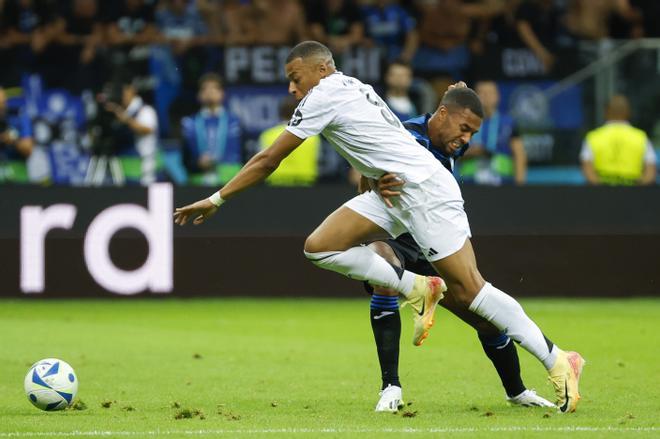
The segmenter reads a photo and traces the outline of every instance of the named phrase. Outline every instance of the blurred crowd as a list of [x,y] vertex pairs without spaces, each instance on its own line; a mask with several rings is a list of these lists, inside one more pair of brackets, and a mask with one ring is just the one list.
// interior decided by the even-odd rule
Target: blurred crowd
[[557,63],[557,52],[582,40],[598,40],[609,37],[616,38],[660,37],[660,6],[653,0],[308,0],[124,0],[102,2],[98,0],[0,0],[0,58],[13,61],[2,73],[2,82],[15,81],[18,74],[27,71],[41,72],[51,85],[78,89],[100,85],[112,72],[111,66],[118,53],[145,44],[168,45],[177,56],[206,47],[228,45],[290,45],[305,39],[314,39],[325,43],[337,54],[352,46],[380,47],[389,61],[396,59],[413,64],[416,72],[444,70],[458,75],[468,67],[471,56],[482,54],[491,45],[530,48],[549,70]]
[[[478,77],[472,71],[476,61],[494,48],[519,47],[530,49],[548,74],[559,66],[563,50],[576,47],[581,41],[614,38],[660,37],[660,1],[649,0],[182,0],[0,0],[0,118],[0,182],[65,182],[71,184],[143,183],[167,178],[178,183],[217,185],[231,177],[251,154],[266,146],[283,125],[278,125],[256,137],[249,145],[239,118],[225,106],[225,84],[215,68],[219,50],[226,47],[264,45],[286,46],[311,38],[327,44],[339,56],[353,47],[377,48],[387,68],[383,93],[395,112],[404,120],[421,111],[408,94],[413,76],[430,76],[441,73],[455,80]],[[272,177],[272,184],[308,185],[325,176],[344,179],[342,172],[328,171],[328,163],[335,163],[320,140],[314,138],[281,175]],[[182,72],[182,85],[167,102],[176,104],[182,95],[198,105],[170,121],[170,107],[154,104],[160,79],[148,76],[155,59],[167,59],[174,70]],[[491,156],[498,147],[511,157],[506,180],[524,183],[524,149],[515,135],[511,146],[474,147],[473,154]],[[282,100],[281,121],[287,120],[294,102]],[[49,90],[57,90],[61,111],[57,113]],[[174,139],[178,146],[168,149],[161,140]]]

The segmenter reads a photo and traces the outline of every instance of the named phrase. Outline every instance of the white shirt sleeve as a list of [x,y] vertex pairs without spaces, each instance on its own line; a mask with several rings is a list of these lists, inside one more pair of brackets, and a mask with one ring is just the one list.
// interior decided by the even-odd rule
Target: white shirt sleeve
[[141,157],[153,156],[156,153],[158,144],[158,121],[156,112],[152,106],[144,105],[135,118],[138,123],[151,129],[153,133],[137,136],[136,137],[136,148]]
[[317,88],[313,88],[310,92],[300,103],[296,109],[286,129],[297,137],[303,139],[319,134],[334,120],[336,113],[336,105],[329,102],[330,100],[325,98],[325,93]]
[[136,120],[139,124],[147,127],[155,131],[158,129],[158,121],[156,112],[153,107],[148,105],[144,105],[140,110],[136,116]]
[[593,152],[589,145],[589,144],[586,139],[585,139],[582,144],[582,145],[579,157],[581,162],[593,162]]
[[657,160],[656,154],[652,144],[649,139],[648,141],[647,139],[646,152],[645,150],[644,163],[647,164],[656,164]]

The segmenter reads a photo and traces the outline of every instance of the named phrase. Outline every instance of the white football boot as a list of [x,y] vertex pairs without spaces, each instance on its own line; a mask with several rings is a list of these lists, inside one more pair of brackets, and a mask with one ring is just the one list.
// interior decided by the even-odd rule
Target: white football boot
[[390,384],[384,389],[379,393],[380,397],[375,409],[376,412],[386,412],[395,413],[405,405],[402,399],[402,391],[401,387],[395,386]]
[[507,401],[514,405],[518,405],[528,407],[551,407],[556,408],[556,405],[540,396],[533,390],[527,389],[520,394],[514,397],[507,397]]

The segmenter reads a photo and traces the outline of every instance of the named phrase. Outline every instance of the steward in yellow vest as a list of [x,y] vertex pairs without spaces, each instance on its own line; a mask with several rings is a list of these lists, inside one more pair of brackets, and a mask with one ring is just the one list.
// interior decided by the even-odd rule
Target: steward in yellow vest
[[626,185],[651,184],[655,181],[656,167],[656,157],[652,146],[646,134],[641,130],[630,125],[628,121],[630,113],[629,101],[623,96],[614,96],[609,103],[607,109],[607,122],[602,126],[589,132],[585,138],[580,155],[583,171],[590,184]]

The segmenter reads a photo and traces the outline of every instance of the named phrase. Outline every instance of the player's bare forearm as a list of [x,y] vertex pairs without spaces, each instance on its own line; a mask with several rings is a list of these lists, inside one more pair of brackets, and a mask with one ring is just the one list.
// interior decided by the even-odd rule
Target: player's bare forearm
[[271,147],[259,153],[250,160],[233,179],[224,186],[221,191],[215,193],[206,199],[200,200],[192,204],[175,209],[174,216],[175,223],[182,226],[192,219],[195,225],[201,224],[216,213],[222,203],[236,194],[262,181],[278,167],[280,162],[304,141],[285,130],[275,141]]
[[265,153],[267,151],[262,151],[250,159],[233,179],[228,182],[221,190],[221,195],[224,200],[227,200],[238,193],[262,182],[278,167],[279,163],[268,157]]
[[285,158],[296,148],[301,144],[304,139],[299,138],[285,130],[275,141],[272,146],[260,152],[250,159],[234,178],[233,178],[221,189],[220,194],[223,200],[227,200],[240,192],[260,183],[276,170],[280,163]]
[[203,199],[191,204],[175,209],[174,216],[175,223],[182,226],[189,222],[192,218],[194,225],[199,225],[215,214],[222,203],[231,195],[246,189],[265,179],[277,166],[268,165],[266,159],[260,152],[248,162],[241,170],[222,190],[221,199],[217,193],[207,199]]

